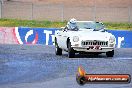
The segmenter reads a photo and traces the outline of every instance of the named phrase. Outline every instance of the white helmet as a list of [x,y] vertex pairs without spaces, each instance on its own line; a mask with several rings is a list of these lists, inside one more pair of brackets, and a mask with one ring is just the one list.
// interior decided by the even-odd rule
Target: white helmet
[[76,24],[76,22],[77,20],[73,18],[69,21],[71,24]]
[[69,29],[75,29],[77,26],[76,22],[77,20],[73,18],[67,23],[68,30]]

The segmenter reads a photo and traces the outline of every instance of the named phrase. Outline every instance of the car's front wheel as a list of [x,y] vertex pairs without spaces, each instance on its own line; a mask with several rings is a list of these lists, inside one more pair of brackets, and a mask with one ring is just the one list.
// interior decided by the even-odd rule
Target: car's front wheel
[[72,49],[71,44],[72,43],[68,42],[68,57],[70,58],[74,58],[75,56],[75,52],[73,48]]
[[114,55],[114,50],[106,52],[107,57],[113,57]]
[[60,48],[59,47],[56,41],[55,44],[55,54],[58,55],[62,55],[62,49]]

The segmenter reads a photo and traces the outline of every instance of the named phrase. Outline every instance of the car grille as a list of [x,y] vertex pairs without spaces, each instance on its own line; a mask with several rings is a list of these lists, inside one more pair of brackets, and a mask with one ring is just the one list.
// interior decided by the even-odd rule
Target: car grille
[[89,46],[94,45],[98,45],[102,47],[107,47],[108,45],[108,41],[100,41],[94,40],[92,41],[82,41],[82,46]]

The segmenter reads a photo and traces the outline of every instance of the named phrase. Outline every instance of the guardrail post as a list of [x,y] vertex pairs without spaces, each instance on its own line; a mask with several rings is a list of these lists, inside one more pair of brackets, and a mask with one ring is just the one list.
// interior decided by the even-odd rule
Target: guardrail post
[[93,16],[94,16],[93,20],[96,21],[96,0],[92,1],[94,2],[94,7],[92,8],[94,8],[93,12]]
[[61,8],[61,21],[64,22],[64,5],[62,3]]
[[31,5],[31,20],[33,20],[33,13],[34,15],[33,11],[34,7],[33,9],[33,2]]
[[131,21],[131,6],[129,6],[128,9],[128,21],[129,27],[130,29]]
[[128,10],[128,22],[131,23],[131,7],[129,5]]
[[2,18],[2,7],[3,1],[1,0],[0,3],[0,18]]

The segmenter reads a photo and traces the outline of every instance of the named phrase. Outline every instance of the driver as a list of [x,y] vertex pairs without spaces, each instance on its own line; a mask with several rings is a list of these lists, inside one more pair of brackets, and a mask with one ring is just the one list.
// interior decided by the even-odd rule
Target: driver
[[76,21],[77,21],[77,20],[73,18],[67,23],[66,28],[69,30],[77,31],[78,29]]

